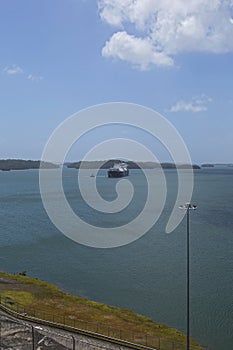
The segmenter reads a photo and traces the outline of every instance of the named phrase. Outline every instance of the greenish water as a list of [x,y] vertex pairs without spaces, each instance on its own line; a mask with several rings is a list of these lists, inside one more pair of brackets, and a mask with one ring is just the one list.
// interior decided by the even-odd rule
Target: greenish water
[[[176,172],[172,170],[166,171],[168,194],[165,208],[158,222],[145,236],[130,245],[112,249],[94,249],[74,243],[59,232],[52,224],[47,216],[40,199],[37,169],[28,171],[20,171],[0,172],[0,196],[1,200],[0,211],[0,270],[15,273],[24,270],[29,274],[56,284],[68,292],[106,303],[130,309],[150,317],[157,321],[185,331],[186,242],[186,231],[184,220],[172,234],[165,234],[165,227],[176,196],[177,186]],[[195,171],[195,184],[193,200],[198,206],[198,210],[191,213],[191,334],[195,339],[213,350],[229,350],[233,348],[233,198],[233,168],[215,168]],[[135,189],[135,197],[130,207],[118,216],[100,215],[83,203],[77,188],[77,170],[67,169],[64,173],[64,187],[69,201],[74,210],[91,223],[98,223],[104,226],[110,226],[113,222],[117,225],[122,225],[140,212],[146,197],[146,183],[142,174],[139,170],[131,171],[130,177]],[[112,199],[116,197],[115,188],[116,180],[107,178],[100,173],[97,182],[98,189],[104,198]]]

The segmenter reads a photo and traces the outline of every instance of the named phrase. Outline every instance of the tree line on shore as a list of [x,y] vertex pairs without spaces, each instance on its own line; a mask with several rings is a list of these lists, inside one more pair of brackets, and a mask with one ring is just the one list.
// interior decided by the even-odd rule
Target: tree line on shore
[[39,169],[41,167],[47,169],[51,169],[58,168],[59,166],[55,164],[48,162],[42,162],[38,160],[32,160],[14,159],[4,159],[0,160],[0,170],[4,171],[17,170],[35,169]]
[[[189,169],[191,168],[196,169],[200,169],[200,166],[196,165],[184,164],[176,164],[167,162],[163,163],[149,162],[151,161],[143,162],[139,162],[127,161],[128,168],[131,169],[154,169],[162,167],[164,169],[177,169],[175,168],[184,169]],[[104,161],[80,161],[66,164],[68,168],[73,168],[78,169],[81,167],[85,169],[107,169],[113,166],[114,164],[122,162],[121,160],[108,160]]]
[[[0,159],[0,170],[5,171],[16,170],[37,169],[41,168],[48,169],[54,169],[59,167],[60,165],[49,162],[43,162],[39,160],[34,160],[12,159]],[[200,165],[180,164],[176,164],[167,162],[161,163],[151,162],[149,161],[145,162],[141,162],[127,161],[128,169],[154,169],[158,168],[169,169],[189,169],[191,168],[196,169],[200,169]],[[66,168],[73,168],[78,169],[81,167],[85,169],[108,169],[116,163],[120,163],[122,160],[116,160],[110,159],[112,160],[100,161],[82,161],[65,163]]]

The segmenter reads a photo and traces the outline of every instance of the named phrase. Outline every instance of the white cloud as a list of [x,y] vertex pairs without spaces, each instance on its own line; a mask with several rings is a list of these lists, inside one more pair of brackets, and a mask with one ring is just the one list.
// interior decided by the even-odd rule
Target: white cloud
[[12,75],[23,74],[23,76],[29,80],[34,82],[38,82],[44,79],[44,77],[39,75],[29,74],[27,76],[27,73],[23,71],[23,70],[20,66],[16,65],[11,65],[13,66],[6,66],[3,70],[2,72],[7,75]]
[[23,69],[20,67],[16,65],[14,65],[10,67],[8,66],[3,69],[3,72],[8,75],[12,75],[21,74],[23,73]]
[[191,101],[187,101],[181,100],[179,101],[169,109],[169,112],[191,112],[196,113],[200,112],[207,111],[207,104],[211,102],[212,102],[212,98],[201,95],[203,96],[193,98]]
[[156,52],[151,41],[147,39],[138,38],[123,31],[114,34],[111,38],[106,44],[102,51],[103,57],[109,57],[118,58],[125,61],[130,62],[136,67],[138,67],[143,70],[147,69],[150,64],[155,64],[161,66],[169,66],[173,65],[173,60],[161,52]]
[[[172,59],[176,54],[187,52],[201,52],[224,53],[233,51],[233,0],[158,0],[98,0],[101,19],[121,31],[116,32],[105,45],[103,52],[106,56],[106,49],[109,57],[110,56],[135,63],[143,69],[151,64],[160,64],[160,59],[155,59],[155,54],[159,54],[166,58],[167,65],[171,65]],[[124,33],[124,42],[130,38],[134,40],[134,56],[132,61],[132,45],[124,46],[124,55],[117,39],[121,36],[122,41],[122,33]],[[127,27],[131,29],[137,37],[126,31]],[[149,56],[144,53],[145,46],[142,42],[146,44]],[[111,50],[109,50],[109,43],[111,43]],[[148,50],[148,45],[150,45],[150,50]]]
[[182,100],[180,101],[178,101],[175,105],[171,107],[170,112],[177,112],[182,111],[193,112],[197,113],[196,112],[206,111],[208,107],[199,105],[194,105],[193,102],[186,102]]
[[42,80],[45,79],[41,76],[37,76],[30,74],[27,76],[27,79],[33,81],[33,82],[37,82]]

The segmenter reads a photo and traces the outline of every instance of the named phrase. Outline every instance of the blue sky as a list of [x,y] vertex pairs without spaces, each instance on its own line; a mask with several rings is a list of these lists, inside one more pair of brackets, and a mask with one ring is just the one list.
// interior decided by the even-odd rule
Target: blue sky
[[[12,158],[39,159],[46,141],[55,128],[70,115],[84,108],[100,103],[120,101],[135,103],[154,109],[167,118],[177,129],[185,140],[194,163],[213,162],[233,162],[233,39],[233,0],[191,0],[187,2],[183,0],[175,0],[171,3],[167,0],[98,0],[19,0],[2,0],[0,4],[0,92],[0,113],[1,117],[0,158]],[[74,160],[79,159],[82,155],[80,143],[80,152]],[[168,160],[161,155],[163,161]]]

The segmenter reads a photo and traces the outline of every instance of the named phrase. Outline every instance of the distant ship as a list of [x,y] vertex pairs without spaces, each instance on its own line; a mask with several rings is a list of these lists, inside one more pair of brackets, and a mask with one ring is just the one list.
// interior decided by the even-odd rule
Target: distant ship
[[108,177],[111,178],[116,178],[128,176],[129,174],[128,164],[124,162],[118,162],[120,163],[115,163],[112,167],[108,169]]

